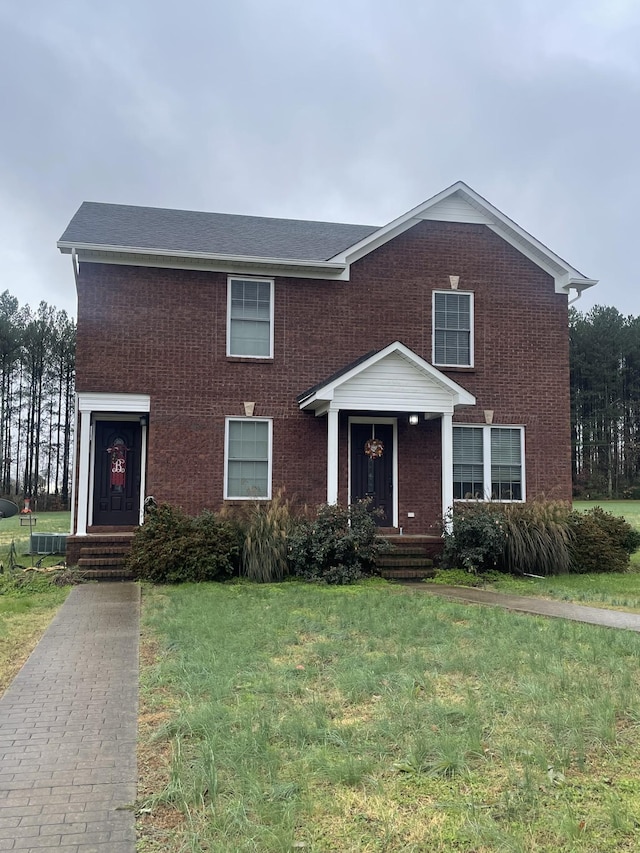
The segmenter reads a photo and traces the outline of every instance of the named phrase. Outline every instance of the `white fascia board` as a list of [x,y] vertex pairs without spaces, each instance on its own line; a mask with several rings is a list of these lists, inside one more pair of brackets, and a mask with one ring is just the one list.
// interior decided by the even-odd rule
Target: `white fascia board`
[[277,275],[287,270],[289,275],[318,278],[344,278],[347,266],[341,262],[297,259],[282,259],[210,253],[199,253],[182,251],[83,244],[60,241],[56,245],[63,254],[73,253],[82,261],[121,265],[142,266],[164,268],[184,268],[208,271],[243,272],[255,274],[256,269],[267,275],[272,269]]
[[141,394],[88,392],[78,392],[77,396],[78,408],[80,412],[91,412],[146,413],[150,413],[150,395]]
[[374,354],[364,361],[356,365],[350,370],[324,385],[299,403],[300,409],[317,409],[319,403],[323,406],[333,400],[336,388],[347,382],[365,370],[392,354],[398,353],[417,369],[429,376],[436,383],[452,395],[453,405],[475,405],[476,401],[474,396],[461,386],[446,376],[399,341],[396,341]]
[[593,286],[598,281],[587,278],[491,204],[462,181],[459,181],[376,231],[372,234],[330,259],[329,262],[339,262],[349,265],[398,236],[424,219],[428,219],[429,210],[442,201],[456,194],[487,217],[487,224],[494,232],[540,267],[554,278],[556,293],[568,293],[570,288],[583,289]]

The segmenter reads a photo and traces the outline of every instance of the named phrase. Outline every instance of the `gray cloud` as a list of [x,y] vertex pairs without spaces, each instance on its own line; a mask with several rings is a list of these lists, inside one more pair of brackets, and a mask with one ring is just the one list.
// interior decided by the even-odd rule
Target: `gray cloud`
[[457,0],[446,7],[432,0],[355,0],[299,3],[288,0],[219,2],[116,1],[99,7],[80,1],[9,3],[0,8],[0,72],[4,125],[0,143],[0,285],[34,306],[41,298],[74,314],[75,296],[69,259],[59,257],[54,243],[82,199],[90,200],[382,224],[460,178],[599,284],[579,305],[612,304],[625,313],[640,314],[634,263],[635,199],[640,183],[637,147],[640,76],[640,6],[623,0],[554,3],[550,0]]

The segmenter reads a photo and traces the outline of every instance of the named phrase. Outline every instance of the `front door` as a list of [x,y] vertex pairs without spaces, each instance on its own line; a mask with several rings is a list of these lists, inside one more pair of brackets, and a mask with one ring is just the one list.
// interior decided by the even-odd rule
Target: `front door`
[[371,508],[380,511],[374,516],[378,526],[389,527],[393,525],[393,424],[388,424],[351,422],[351,501],[367,498],[371,498]]
[[95,421],[95,467],[93,513],[93,524],[101,526],[130,526],[139,524],[141,475],[141,456],[142,428],[137,421]]

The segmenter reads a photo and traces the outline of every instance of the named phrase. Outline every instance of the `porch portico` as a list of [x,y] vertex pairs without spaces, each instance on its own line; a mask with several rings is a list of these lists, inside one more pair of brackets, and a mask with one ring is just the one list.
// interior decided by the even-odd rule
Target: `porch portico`
[[[475,397],[397,340],[383,349],[365,356],[299,396],[298,401],[301,410],[314,412],[316,416],[327,415],[327,503],[338,503],[340,458],[339,437],[340,412],[349,412],[349,502],[361,496],[354,481],[355,469],[352,464],[356,450],[352,445],[353,423],[368,423],[372,424],[371,441],[376,441],[376,424],[387,424],[394,428],[388,435],[392,441],[392,457],[388,463],[391,474],[391,494],[388,518],[394,528],[399,526],[397,422],[399,417],[421,420],[441,419],[441,488],[442,516],[453,504],[453,413],[458,406],[475,406]],[[376,449],[383,455],[383,442],[379,441]]]

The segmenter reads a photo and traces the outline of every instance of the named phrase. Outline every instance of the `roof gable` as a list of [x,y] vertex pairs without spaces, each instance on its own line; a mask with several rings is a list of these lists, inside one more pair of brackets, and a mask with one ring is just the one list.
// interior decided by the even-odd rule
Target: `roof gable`
[[468,391],[446,376],[398,340],[386,347],[363,357],[299,396],[298,400],[300,408],[312,410],[319,416],[331,408],[366,411],[370,410],[395,412],[400,411],[434,414],[452,413],[456,406],[475,404],[475,398]]
[[416,225],[419,221],[426,220],[484,224],[554,278],[556,291],[568,293],[571,288],[581,291],[596,284],[596,280],[589,279],[541,243],[463,182],[459,181],[361,240],[329,260],[338,263],[344,263],[348,266]]

